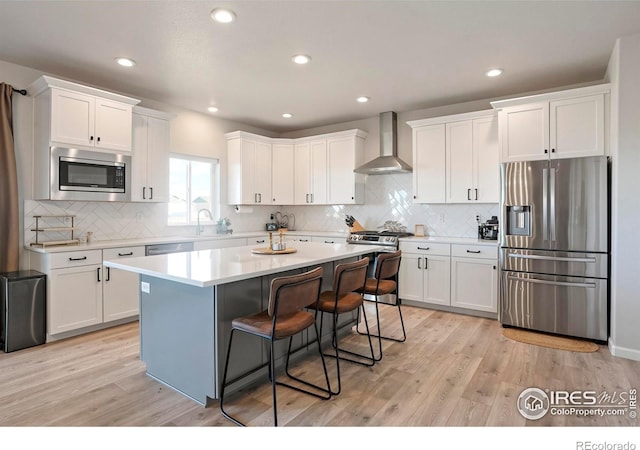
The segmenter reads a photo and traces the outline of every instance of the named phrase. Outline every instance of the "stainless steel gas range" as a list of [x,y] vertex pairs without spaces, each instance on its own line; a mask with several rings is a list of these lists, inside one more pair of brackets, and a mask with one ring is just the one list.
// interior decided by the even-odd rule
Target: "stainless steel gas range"
[[356,232],[351,232],[347,238],[347,244],[363,244],[380,246],[380,252],[395,252],[399,247],[399,239],[403,237],[407,237],[413,234],[406,232],[378,231],[358,231]]

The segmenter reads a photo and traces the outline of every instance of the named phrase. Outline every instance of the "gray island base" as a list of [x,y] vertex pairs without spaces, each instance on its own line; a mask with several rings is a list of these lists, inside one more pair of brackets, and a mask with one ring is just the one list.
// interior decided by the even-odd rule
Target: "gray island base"
[[[232,319],[253,313],[266,309],[271,279],[276,277],[297,274],[321,266],[324,270],[322,290],[332,288],[334,265],[374,254],[377,250],[376,246],[362,245],[311,243],[296,243],[297,253],[278,255],[252,255],[252,247],[207,250],[152,256],[105,262],[106,266],[140,273],[140,358],[145,364],[149,376],[205,406],[218,399]],[[235,390],[267,373],[265,366],[268,356],[267,348],[260,339],[240,334],[234,340],[234,354],[230,363],[228,378],[233,379],[250,372],[256,372],[230,387]],[[315,339],[314,331],[310,330],[294,337],[294,347],[306,351],[306,343]],[[355,314],[342,318],[338,325],[346,329],[355,323]],[[286,339],[276,347],[276,358],[282,360],[286,353]],[[326,330],[323,341],[330,339],[330,330]]]

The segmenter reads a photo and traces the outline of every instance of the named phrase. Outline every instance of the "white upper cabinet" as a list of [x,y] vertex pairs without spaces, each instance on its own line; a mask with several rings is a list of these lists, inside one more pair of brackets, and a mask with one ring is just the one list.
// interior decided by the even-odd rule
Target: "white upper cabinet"
[[133,117],[132,164],[132,193],[131,197],[132,201],[156,202],[167,202],[169,194],[168,184],[169,180],[170,134],[170,119],[174,116],[161,112],[135,106]]
[[294,157],[294,143],[273,143],[272,145],[272,203],[278,205],[292,205],[294,202],[294,186],[295,182]]
[[364,136],[358,133],[354,133],[346,136],[327,138],[328,188],[327,196],[329,204],[359,204],[364,203],[365,181],[365,175],[355,173],[354,169],[365,163]]
[[294,149],[295,184],[294,188],[295,204],[326,204],[327,200],[327,147],[326,139],[318,139],[305,142],[295,142]]
[[413,173],[414,203],[499,203],[499,177],[498,128],[497,119],[494,111],[483,111],[478,113],[471,113],[407,122],[413,128],[413,157],[414,169]]
[[445,191],[446,156],[445,143],[445,124],[436,124],[434,125],[418,126],[413,128],[412,132],[413,136],[413,197],[415,203],[444,203],[446,198]]
[[272,174],[271,145],[267,138],[243,132],[226,133],[228,140],[228,203],[239,205],[272,204],[271,187]]
[[269,138],[238,131],[226,134],[228,141],[228,190],[229,204],[261,204],[294,205],[351,204],[364,202],[364,175],[353,173],[354,169],[364,162],[364,140],[367,134],[359,129],[295,139]]
[[96,148],[120,152],[130,152],[132,144],[132,108],[139,100],[50,77],[44,76],[35,81],[29,88],[35,99],[35,145],[47,147],[51,145],[70,146],[91,150]]
[[499,130],[502,162],[554,159],[602,155],[606,154],[605,126],[606,104],[608,100],[609,86],[608,84],[513,99],[491,102],[492,106],[499,111]]

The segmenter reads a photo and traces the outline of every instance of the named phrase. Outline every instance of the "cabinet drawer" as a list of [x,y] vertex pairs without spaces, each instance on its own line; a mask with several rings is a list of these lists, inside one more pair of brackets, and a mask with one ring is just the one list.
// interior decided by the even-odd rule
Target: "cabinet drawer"
[[102,264],[102,250],[87,250],[85,251],[64,252],[51,254],[50,259],[50,269],[59,268],[64,268],[96,264]]
[[137,246],[135,247],[129,247],[115,248],[103,249],[103,260],[116,260],[120,258],[135,257],[145,256],[145,246]]
[[427,255],[431,255],[450,256],[451,253],[450,244],[443,243],[421,242],[400,242],[399,247],[400,250],[406,253],[414,253]]
[[457,257],[461,257],[476,258],[497,260],[498,256],[498,246],[470,245],[452,244],[452,256]]

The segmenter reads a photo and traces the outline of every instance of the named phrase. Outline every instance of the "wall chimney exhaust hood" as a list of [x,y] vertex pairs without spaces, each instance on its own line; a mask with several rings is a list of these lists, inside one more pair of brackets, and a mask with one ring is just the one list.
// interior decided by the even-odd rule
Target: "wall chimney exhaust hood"
[[397,117],[396,113],[392,111],[380,113],[380,156],[355,169],[354,172],[363,174],[374,175],[402,173],[407,173],[412,172],[412,167],[397,156]]

